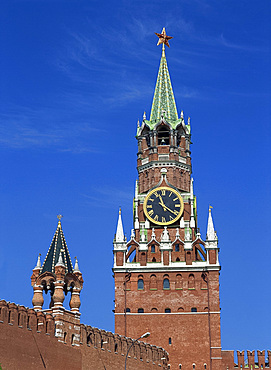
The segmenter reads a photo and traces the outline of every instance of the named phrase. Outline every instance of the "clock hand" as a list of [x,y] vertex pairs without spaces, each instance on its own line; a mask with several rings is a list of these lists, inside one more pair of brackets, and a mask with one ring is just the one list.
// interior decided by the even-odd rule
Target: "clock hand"
[[161,202],[159,204],[163,207],[164,211],[166,211],[166,207],[163,201],[161,196],[160,195],[159,193],[158,195]]
[[176,216],[175,212],[173,211],[168,207],[164,204],[160,203],[159,203],[162,207],[163,205],[164,211],[166,209],[172,213]]

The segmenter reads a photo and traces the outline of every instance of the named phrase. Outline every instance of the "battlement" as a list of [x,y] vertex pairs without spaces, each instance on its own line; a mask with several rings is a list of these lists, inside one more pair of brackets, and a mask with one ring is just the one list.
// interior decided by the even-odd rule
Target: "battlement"
[[[72,321],[61,324],[49,311],[40,311],[0,299],[0,362],[3,367],[9,369],[26,368],[30,370],[45,367],[57,369],[70,368],[77,370],[82,369],[98,370],[106,368],[113,370],[118,370],[124,367],[126,355],[129,349],[127,360],[130,367],[140,370],[146,370],[167,369],[168,353],[162,348],[96,328],[82,324],[74,326]],[[72,331],[63,336],[59,336],[59,328],[62,324],[64,334],[68,323]],[[69,320],[69,311],[65,311],[64,315]]]
[[45,313],[41,311],[36,311],[32,308],[28,308],[24,306],[16,304],[12,302],[7,302],[4,300],[0,300],[0,323],[21,328],[30,330],[39,333],[43,333],[48,335],[55,336],[55,321],[53,316],[49,313]]
[[167,368],[168,354],[163,348],[152,345],[130,338],[102,330],[89,326],[81,324],[81,344],[87,344],[87,346],[92,346],[95,348],[99,349],[120,355],[125,356],[130,346],[131,346],[129,353],[128,358],[133,358],[144,362],[156,364],[166,369]]
[[247,368],[252,370],[257,369],[270,369],[271,367],[271,352],[269,349],[267,352],[267,358],[265,351],[255,350],[251,351],[247,350],[246,353],[246,357],[245,355],[245,351],[237,351],[237,356],[238,362],[236,366],[234,367],[237,369],[242,369]]
[[223,365],[223,370],[240,370],[247,369],[251,370],[258,369],[271,369],[271,350],[264,351],[256,350],[251,351],[247,350],[248,351],[236,351],[237,357],[237,365],[234,361],[234,351],[222,351]]

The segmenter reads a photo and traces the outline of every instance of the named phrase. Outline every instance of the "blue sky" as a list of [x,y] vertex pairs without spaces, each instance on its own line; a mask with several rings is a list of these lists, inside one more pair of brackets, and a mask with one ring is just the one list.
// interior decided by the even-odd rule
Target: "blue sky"
[[0,244],[1,298],[31,307],[32,293],[30,277],[39,252],[45,257],[57,225],[57,213],[63,214],[62,224],[71,257],[77,256],[85,282],[82,294],[82,322],[108,330],[114,331],[113,307],[114,289],[112,274],[112,243],[118,215],[118,206],[122,206],[125,231],[129,237],[132,226],[132,202],[136,173],[136,124],[146,110],[148,119],[161,55],[154,32],[160,32],[164,26],[169,35],[174,37],[166,51],[178,111],[184,110],[185,117],[191,116],[193,176],[201,231],[205,238],[209,203],[213,206],[213,216],[219,238],[221,270],[222,349],[270,349],[270,314],[271,250],[270,226],[271,222],[270,169],[270,1],[221,0],[133,1],[9,0],[0,2],[1,89],[0,96]]

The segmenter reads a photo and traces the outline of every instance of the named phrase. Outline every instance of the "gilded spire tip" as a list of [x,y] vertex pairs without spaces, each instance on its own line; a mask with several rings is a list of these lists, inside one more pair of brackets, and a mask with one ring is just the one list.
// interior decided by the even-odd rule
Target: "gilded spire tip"
[[63,217],[63,215],[59,214],[58,213],[57,217],[59,221],[58,222],[58,227],[61,227],[61,220]]

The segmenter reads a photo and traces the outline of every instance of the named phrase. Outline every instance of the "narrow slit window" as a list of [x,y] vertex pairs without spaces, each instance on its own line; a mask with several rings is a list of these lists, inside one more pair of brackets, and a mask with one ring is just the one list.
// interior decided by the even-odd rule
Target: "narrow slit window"
[[169,290],[170,288],[170,283],[168,278],[165,278],[163,281],[163,289],[165,290]]
[[138,290],[143,290],[144,288],[144,283],[143,279],[138,279]]

